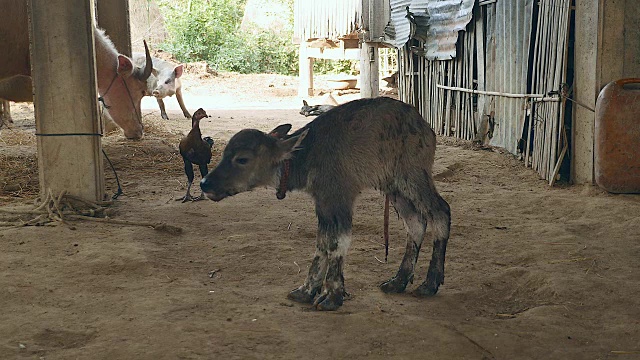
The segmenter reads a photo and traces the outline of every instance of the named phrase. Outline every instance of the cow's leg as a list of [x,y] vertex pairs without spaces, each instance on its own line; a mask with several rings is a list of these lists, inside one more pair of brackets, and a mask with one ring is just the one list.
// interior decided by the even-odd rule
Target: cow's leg
[[386,293],[400,293],[404,291],[408,283],[413,281],[414,271],[417,260],[426,229],[427,223],[426,219],[417,211],[415,207],[409,200],[398,194],[389,196],[399,215],[403,220],[408,236],[406,248],[404,256],[398,271],[394,277],[380,285],[381,290]]
[[426,203],[430,217],[430,221],[432,225],[434,238],[433,243],[433,252],[426,278],[426,280],[413,292],[417,295],[422,296],[431,296],[436,294],[440,285],[444,283],[444,270],[445,256],[450,230],[450,222],[451,218],[449,205],[442,197],[441,198],[433,186]]
[[161,117],[166,120],[168,120],[169,119],[167,114],[166,112],[165,105],[163,101],[163,99],[157,98],[157,102],[159,106],[161,113]]
[[313,303],[315,296],[321,291],[324,278],[325,278],[327,269],[327,260],[326,253],[320,249],[319,243],[317,245],[316,251],[309,270],[307,278],[302,286],[292,291],[287,295],[289,299],[297,302],[306,303]]
[[10,111],[10,103],[8,100],[0,99],[0,128],[4,125],[8,126],[13,123],[13,122]]
[[191,118],[191,115],[187,109],[184,103],[182,95],[181,88],[177,88],[176,91],[176,98],[182,111],[183,111],[183,115],[187,118]]
[[5,104],[4,103],[5,109],[5,117],[6,119],[9,124],[13,124],[13,120],[11,114],[11,110],[10,103],[8,100],[4,100]]

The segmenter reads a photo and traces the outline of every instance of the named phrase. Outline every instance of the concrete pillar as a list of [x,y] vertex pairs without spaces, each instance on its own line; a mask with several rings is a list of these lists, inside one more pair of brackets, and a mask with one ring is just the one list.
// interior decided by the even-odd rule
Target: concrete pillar
[[89,200],[102,200],[104,195],[104,178],[100,136],[95,136],[99,130],[93,27],[93,0],[29,0],[31,43],[31,57],[36,125],[39,174],[41,190],[44,193],[50,189],[55,196],[63,190]]
[[313,95],[313,65],[314,59],[308,57],[307,50],[306,41],[301,40],[299,51],[299,86],[298,95],[303,98],[306,98]]
[[103,28],[114,44],[119,53],[126,55],[131,57],[132,48],[131,43],[130,27],[129,4],[128,0],[99,0],[97,3],[97,16],[98,26]]
[[360,90],[361,98],[370,98],[379,96],[379,57],[378,44],[371,42],[361,42],[360,67]]

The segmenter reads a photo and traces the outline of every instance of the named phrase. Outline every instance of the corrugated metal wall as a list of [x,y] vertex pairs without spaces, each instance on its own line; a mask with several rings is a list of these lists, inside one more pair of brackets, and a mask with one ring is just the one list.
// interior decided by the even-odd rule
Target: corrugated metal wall
[[[483,13],[486,17],[486,24],[485,47],[486,51],[485,68],[486,89],[492,91],[516,94],[527,94],[527,83],[531,37],[532,16],[533,0],[499,1],[485,6]],[[491,97],[486,104],[483,114],[489,114],[494,111],[494,123],[492,135],[489,142],[492,145],[502,147],[515,154],[517,150],[518,142],[522,137],[528,98]]]
[[458,32],[464,30],[471,19],[475,0],[432,0],[427,2],[427,10],[430,17],[427,35],[426,52],[425,57],[430,60],[441,60],[456,57],[456,44],[458,40]]
[[506,149],[513,154],[522,154],[527,166],[532,166],[542,177],[553,183],[563,157],[566,153],[567,136],[563,126],[565,104],[558,90],[566,80],[566,58],[569,21],[570,0],[539,0],[539,14],[536,18],[534,0],[498,0],[493,2],[487,1],[475,6],[472,20],[459,35],[455,50],[455,59],[429,61],[425,49],[436,48],[443,53],[451,53],[443,37],[427,38],[426,43],[413,38],[399,52],[399,92],[401,100],[415,105],[438,134],[477,141]]

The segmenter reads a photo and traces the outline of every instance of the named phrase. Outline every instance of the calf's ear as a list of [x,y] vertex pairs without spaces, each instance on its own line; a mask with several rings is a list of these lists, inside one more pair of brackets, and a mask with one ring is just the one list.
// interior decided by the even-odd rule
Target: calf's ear
[[288,133],[291,130],[292,126],[291,124],[284,124],[278,126],[269,133],[268,134],[268,135],[277,139],[283,139]]
[[306,100],[303,100],[303,106],[308,106],[308,104]]
[[309,130],[307,129],[302,133],[296,136],[291,137],[285,140],[278,140],[278,148],[279,152],[278,157],[278,162],[292,157],[293,153],[301,148],[301,144],[307,135]]

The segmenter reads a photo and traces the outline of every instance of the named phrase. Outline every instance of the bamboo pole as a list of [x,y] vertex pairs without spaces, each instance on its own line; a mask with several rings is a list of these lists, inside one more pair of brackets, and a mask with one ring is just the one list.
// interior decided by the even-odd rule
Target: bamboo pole
[[492,91],[484,91],[478,90],[459,87],[448,86],[439,84],[436,84],[436,87],[441,89],[458,91],[465,92],[473,94],[480,94],[484,95],[501,97],[512,98],[529,98],[538,99],[546,102],[553,101],[560,101],[560,97],[550,97],[543,94],[518,94],[502,92]]
[[[456,71],[455,78],[456,78],[455,85],[458,86],[463,86],[462,81],[464,81],[463,74],[464,64],[464,60],[466,56],[466,50],[464,47],[464,39],[460,39],[461,46],[460,47],[460,53],[456,59],[451,62]],[[464,111],[463,95],[461,92],[460,94],[449,91],[449,92],[456,103],[455,104],[456,108],[455,117],[456,115],[455,124],[455,137],[460,139],[460,133],[463,115]],[[464,33],[459,36],[464,36]]]

